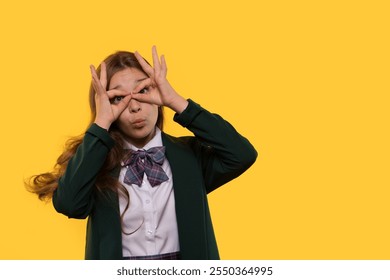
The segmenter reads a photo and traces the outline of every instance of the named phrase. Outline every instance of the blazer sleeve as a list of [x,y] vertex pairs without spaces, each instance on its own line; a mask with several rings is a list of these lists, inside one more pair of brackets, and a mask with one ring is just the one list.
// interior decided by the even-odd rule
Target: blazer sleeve
[[76,152],[74,156],[70,159],[65,172],[60,178],[58,183],[58,187],[54,192],[52,201],[54,206],[57,211],[66,215],[70,218],[86,218],[89,214],[93,206],[93,191],[97,175],[104,163],[108,153],[115,143],[106,130],[93,123],[86,132],[83,140]]
[[255,161],[257,157],[257,152],[250,142],[236,131],[234,127],[220,116],[209,112],[196,103],[189,99],[189,104],[185,110],[180,114],[175,114],[174,120],[194,133],[196,145],[200,151],[199,153],[201,158],[202,166],[206,188],[208,193],[231,180],[237,177],[249,168]]

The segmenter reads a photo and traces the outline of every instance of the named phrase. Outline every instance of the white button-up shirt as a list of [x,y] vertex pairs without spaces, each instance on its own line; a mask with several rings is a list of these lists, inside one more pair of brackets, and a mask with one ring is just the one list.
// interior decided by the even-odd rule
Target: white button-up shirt
[[[123,167],[120,173],[119,180],[128,191],[130,200],[129,207],[125,213],[123,218],[122,239],[122,246],[123,256],[142,256],[168,253],[180,251],[177,225],[175,207],[172,174],[169,163],[166,158],[161,166],[170,179],[153,188],[150,184],[145,173],[140,187],[134,184],[129,185],[124,183],[124,178],[127,168]],[[156,134],[150,142],[142,148],[146,150],[158,146],[162,146],[161,132],[157,127]],[[121,215],[123,212],[127,203],[126,197],[122,194],[119,197]],[[140,150],[129,143],[125,143],[125,149]]]

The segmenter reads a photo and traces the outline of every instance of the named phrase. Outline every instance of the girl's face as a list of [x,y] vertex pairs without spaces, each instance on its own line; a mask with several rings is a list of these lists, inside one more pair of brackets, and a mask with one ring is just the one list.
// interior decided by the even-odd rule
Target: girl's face
[[[144,146],[154,137],[158,115],[158,106],[153,104],[145,103],[140,102],[134,99],[131,99],[126,109],[121,114],[116,122],[117,126],[125,139],[127,141],[139,148]],[[119,71],[113,75],[110,81],[110,85],[109,90],[114,89],[119,89],[129,93],[133,91],[138,84],[143,80],[148,78],[148,76],[136,68],[126,68],[120,71]],[[115,97],[112,102],[116,102],[115,99],[121,97]],[[140,92],[147,91],[145,89]]]

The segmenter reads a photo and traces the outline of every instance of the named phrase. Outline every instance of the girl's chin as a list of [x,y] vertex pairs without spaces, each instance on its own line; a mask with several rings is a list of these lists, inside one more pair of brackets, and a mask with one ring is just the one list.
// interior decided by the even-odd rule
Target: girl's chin
[[138,147],[142,147],[144,146],[154,137],[155,133],[155,129],[150,130],[146,130],[144,126],[143,128],[132,131],[132,133],[126,133],[125,137],[128,142]]

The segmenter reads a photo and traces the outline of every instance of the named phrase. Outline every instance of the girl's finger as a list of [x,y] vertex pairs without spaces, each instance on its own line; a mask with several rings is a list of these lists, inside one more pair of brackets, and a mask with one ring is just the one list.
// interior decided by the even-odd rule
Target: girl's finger
[[105,93],[105,91],[100,82],[98,79],[99,78],[94,77],[92,80],[92,84],[95,91],[95,93],[100,95]]
[[161,68],[159,59],[157,51],[156,46],[153,46],[152,49],[153,65],[154,70],[158,72],[160,72],[160,68]]
[[105,87],[104,89],[99,78],[96,71],[95,67],[92,65],[90,65],[90,67],[92,78],[92,85],[94,89],[96,94],[101,94],[105,92]]
[[140,102],[152,104],[155,104],[155,102],[152,96],[153,95],[148,94],[136,93],[132,93],[132,99],[134,99]]
[[90,67],[92,78],[92,83],[95,89],[96,92],[97,89],[97,85],[100,84],[100,81],[97,74],[95,67],[92,65],[90,65]]
[[132,94],[128,95],[121,100],[116,106],[118,109],[118,113],[121,114],[125,109],[128,105],[131,99],[132,99],[132,95],[130,95]]
[[142,68],[149,77],[152,77],[154,73],[154,71],[152,67],[148,64],[140,54],[136,51],[134,54],[135,56]]
[[98,78],[95,67],[92,65],[90,65],[90,69],[93,80],[95,80],[95,78]]
[[126,96],[131,95],[131,92],[127,92],[123,90],[116,89],[112,89],[112,90],[107,91],[107,94],[110,99],[114,97],[119,96],[125,97]]
[[104,62],[101,63],[100,80],[101,84],[104,89],[106,89],[107,85],[107,80],[106,63]]
[[165,77],[166,77],[167,71],[167,67],[165,57],[163,54],[161,57],[161,74]]
[[138,93],[143,89],[147,87],[153,86],[152,85],[152,80],[153,79],[149,78],[147,79],[146,79],[142,81],[136,86],[132,92],[134,93]]

